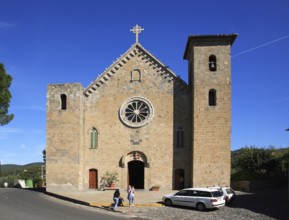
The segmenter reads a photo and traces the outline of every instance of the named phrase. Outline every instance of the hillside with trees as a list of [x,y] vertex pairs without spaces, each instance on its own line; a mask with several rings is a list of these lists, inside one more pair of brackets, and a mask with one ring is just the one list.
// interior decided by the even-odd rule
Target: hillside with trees
[[265,148],[259,148],[255,146],[246,147],[233,151],[231,155],[231,181],[248,180],[254,180],[283,179],[286,181],[288,177],[289,150],[289,148],[277,148],[272,146]]
[[14,186],[14,181],[20,179],[25,180],[30,179],[32,180],[34,184],[41,185],[42,167],[44,165],[43,161],[38,163],[33,163],[25,165],[16,165],[12,164],[2,165],[0,167],[0,186],[2,187],[4,182],[7,182],[10,187]]

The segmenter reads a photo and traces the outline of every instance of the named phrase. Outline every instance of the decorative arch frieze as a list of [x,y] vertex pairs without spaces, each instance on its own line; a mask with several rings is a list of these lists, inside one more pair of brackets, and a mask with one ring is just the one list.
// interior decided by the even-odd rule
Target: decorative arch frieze
[[144,166],[148,168],[150,167],[150,162],[147,157],[146,154],[140,151],[136,150],[137,151],[130,151],[126,153],[121,157],[120,164],[121,167],[124,168],[127,166],[128,162],[133,161],[135,160],[144,162]]

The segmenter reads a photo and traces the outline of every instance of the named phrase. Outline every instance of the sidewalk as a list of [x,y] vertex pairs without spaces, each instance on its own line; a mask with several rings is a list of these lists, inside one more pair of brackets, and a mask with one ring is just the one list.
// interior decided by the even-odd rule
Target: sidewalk
[[[110,206],[113,202],[113,195],[115,190],[110,190],[100,191],[96,190],[76,191],[71,192],[65,191],[64,191],[58,190],[60,191],[56,191],[52,192],[53,194],[68,198],[72,200],[75,200],[83,202],[83,203],[91,206],[106,207]],[[156,191],[140,190],[136,190],[135,192],[134,205],[138,207],[143,206],[162,206],[162,197],[163,195],[172,193],[177,192],[173,190],[167,191]],[[120,189],[121,196],[124,198],[124,206],[128,206],[128,202],[126,190],[124,189]],[[49,191],[48,194],[50,193]]]

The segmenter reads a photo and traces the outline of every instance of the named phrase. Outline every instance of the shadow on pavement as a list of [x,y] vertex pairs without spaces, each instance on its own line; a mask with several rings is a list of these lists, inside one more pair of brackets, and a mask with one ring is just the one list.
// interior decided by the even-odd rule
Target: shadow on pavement
[[[262,214],[267,216],[273,218],[281,220],[287,220],[289,215],[288,189],[287,187],[283,187],[279,188],[273,188],[261,190],[249,193],[241,193],[243,192],[238,193],[236,199],[232,203],[227,206],[230,208],[239,208],[248,210],[253,212]],[[37,188],[33,189],[25,189],[35,191],[40,193],[44,193],[48,195],[56,198],[74,203],[92,207],[88,202],[78,200],[48,192],[46,192],[45,188]],[[113,211],[112,206],[106,206],[100,207],[92,206],[95,208],[105,209],[106,210]],[[185,207],[175,207],[178,208],[186,209]]]
[[241,208],[249,210],[256,213],[260,213],[272,218],[279,219],[288,219],[289,213],[288,190],[288,187],[274,188],[259,190],[251,193],[238,195],[236,199],[233,203],[228,206],[234,208]]
[[35,191],[36,192],[43,193],[50,196],[63,200],[74,203],[83,205],[90,206],[90,203],[74,199],[67,197],[52,193],[48,192],[46,192],[46,188],[44,187],[40,188],[25,188],[25,190]]
[[66,201],[71,202],[77,204],[88,206],[90,207],[102,209],[110,211],[117,212],[111,207],[113,206],[101,206],[103,207],[95,206],[91,206],[90,203],[75,199],[74,199],[60,195],[48,192],[46,192],[46,188],[44,187],[40,188],[27,188],[24,190],[28,190],[36,192],[43,193],[52,197]]

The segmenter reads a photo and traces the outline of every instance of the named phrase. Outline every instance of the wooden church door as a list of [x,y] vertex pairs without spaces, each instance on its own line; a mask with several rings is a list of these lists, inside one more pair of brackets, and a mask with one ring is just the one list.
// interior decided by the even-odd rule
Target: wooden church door
[[89,189],[97,189],[98,187],[98,171],[95,169],[90,169],[89,172]]

